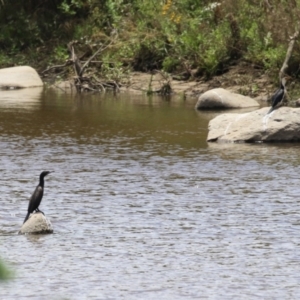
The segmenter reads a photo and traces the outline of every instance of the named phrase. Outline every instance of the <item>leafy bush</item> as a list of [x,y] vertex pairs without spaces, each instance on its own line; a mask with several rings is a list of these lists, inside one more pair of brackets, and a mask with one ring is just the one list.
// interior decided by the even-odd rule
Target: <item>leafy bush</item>
[[[131,67],[136,70],[144,71],[161,68],[169,72],[175,72],[188,68],[196,68],[206,75],[210,76],[223,71],[237,60],[243,59],[269,70],[277,70],[284,57],[288,39],[293,33],[300,14],[300,2],[284,0],[265,1],[233,0],[222,1],[194,0],[166,0],[162,1],[144,0],[102,0],[45,0],[41,3],[33,0],[25,1],[17,0],[15,1],[3,1],[0,7],[0,51],[17,52],[25,49],[44,46],[52,47],[53,56],[57,59],[64,59],[66,55],[62,48],[71,40],[77,39],[93,46],[106,44],[114,40],[112,44],[102,55],[108,56],[116,63]],[[298,44],[293,59],[293,65],[299,65],[300,57]]]

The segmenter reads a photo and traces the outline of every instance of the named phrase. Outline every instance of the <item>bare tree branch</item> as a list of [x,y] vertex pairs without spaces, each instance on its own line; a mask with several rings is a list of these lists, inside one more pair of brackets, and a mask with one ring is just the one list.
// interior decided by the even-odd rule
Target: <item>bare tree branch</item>
[[112,40],[109,44],[104,47],[99,48],[84,64],[81,69],[80,75],[81,77],[85,69],[95,56],[101,51],[103,51],[110,46],[113,42]]
[[53,69],[60,68],[62,68],[70,65],[74,63],[70,60],[69,60],[67,61],[66,62],[66,63],[62,65],[58,65],[52,66],[48,68],[41,72],[41,74],[47,73],[48,72]]
[[290,36],[290,40],[288,48],[285,59],[279,73],[279,80],[281,83],[281,80],[283,77],[288,67],[288,63],[292,53],[294,46],[295,42],[299,35],[299,24],[297,24],[295,33],[294,34],[291,38]]

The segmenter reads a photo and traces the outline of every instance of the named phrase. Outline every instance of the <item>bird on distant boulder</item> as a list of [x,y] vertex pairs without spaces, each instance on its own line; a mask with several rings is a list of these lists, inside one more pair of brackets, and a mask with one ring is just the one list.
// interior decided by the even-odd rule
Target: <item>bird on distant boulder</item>
[[284,98],[286,91],[285,85],[286,83],[286,79],[284,76],[281,80],[281,85],[279,89],[275,92],[271,99],[272,106],[271,107],[268,113],[268,114],[272,112],[275,108],[277,106],[281,103]]
[[44,213],[38,209],[41,202],[43,196],[44,188],[44,177],[48,175],[52,171],[43,171],[40,175],[39,182],[29,201],[28,210],[26,217],[23,223],[24,224],[28,219],[31,213],[35,212],[33,211],[40,212]]

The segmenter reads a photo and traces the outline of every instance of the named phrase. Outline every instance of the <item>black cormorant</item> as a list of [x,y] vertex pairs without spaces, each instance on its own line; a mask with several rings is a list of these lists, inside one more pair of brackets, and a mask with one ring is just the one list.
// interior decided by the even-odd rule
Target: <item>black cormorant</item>
[[285,90],[286,78],[283,77],[281,80],[281,84],[280,89],[277,90],[274,94],[271,99],[272,106],[269,111],[268,114],[272,112],[275,108],[277,105],[281,103],[283,99],[285,94]]
[[44,178],[45,176],[54,171],[43,171],[40,175],[39,183],[32,195],[29,201],[28,210],[28,212],[24,221],[23,224],[27,221],[31,213],[35,212],[33,211],[40,212],[44,213],[38,209],[41,202],[43,196],[44,188]]

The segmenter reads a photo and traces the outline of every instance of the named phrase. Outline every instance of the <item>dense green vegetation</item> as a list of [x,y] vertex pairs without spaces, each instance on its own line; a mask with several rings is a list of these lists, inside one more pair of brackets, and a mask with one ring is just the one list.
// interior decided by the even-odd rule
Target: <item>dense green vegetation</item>
[[[165,72],[190,74],[193,69],[193,75],[210,76],[224,72],[231,65],[243,60],[265,70],[278,73],[285,56],[289,38],[294,33],[300,13],[300,0],[226,0],[221,1],[201,0],[130,0],[67,0],[17,1],[0,0],[0,68],[18,64],[30,64],[40,70],[56,63],[62,63],[69,57],[66,44],[72,40],[78,40],[77,44],[83,54],[88,48],[95,52],[101,45],[106,48],[96,57],[103,72],[112,69],[119,71],[130,70],[148,71],[162,68]],[[292,75],[297,75],[300,61],[299,46],[296,42],[289,71]]]

